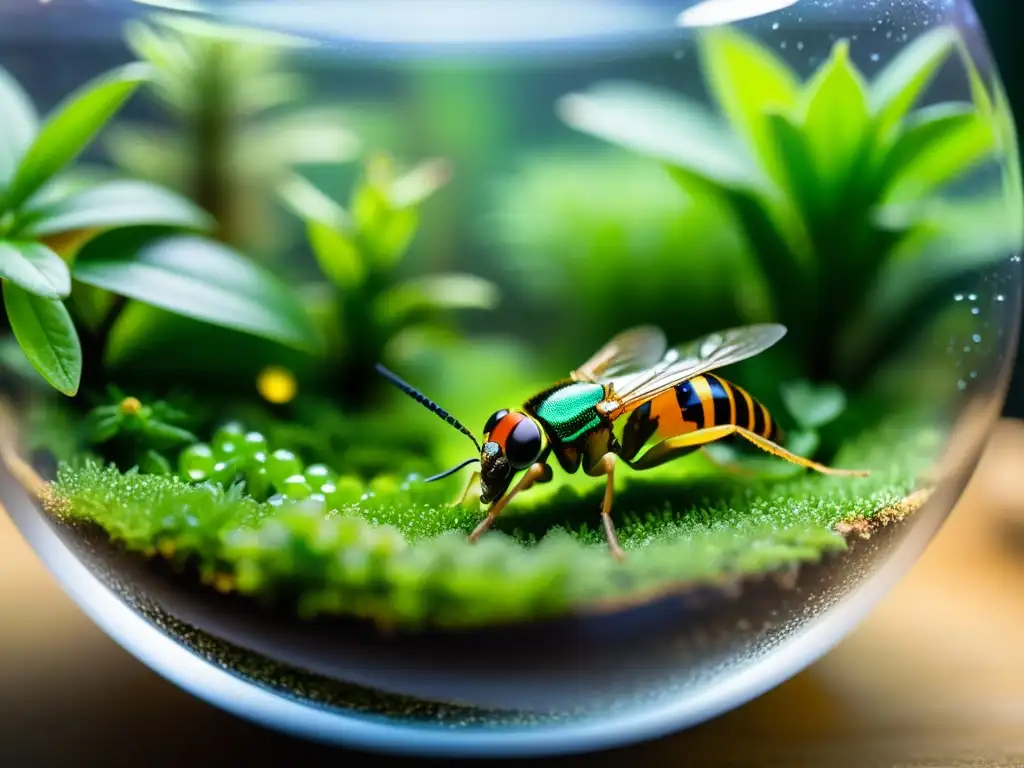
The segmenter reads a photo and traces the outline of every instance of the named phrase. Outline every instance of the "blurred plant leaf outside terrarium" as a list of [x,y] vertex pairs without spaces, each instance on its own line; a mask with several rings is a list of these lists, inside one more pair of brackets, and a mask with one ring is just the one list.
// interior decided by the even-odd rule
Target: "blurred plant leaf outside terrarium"
[[150,91],[172,121],[172,127],[123,122],[111,127],[105,144],[114,161],[133,175],[163,184],[183,194],[215,217],[217,238],[263,260],[295,245],[290,234],[297,234],[276,204],[275,189],[296,166],[337,165],[357,158],[361,141],[347,128],[345,111],[329,106],[301,106],[309,91],[303,76],[285,67],[285,55],[303,45],[301,40],[235,28],[207,21],[158,15],[149,22],[131,21],[125,27],[125,40],[134,54],[151,65],[155,72]]
[[[1014,134],[1008,129],[998,82],[994,103],[954,29],[939,27],[906,46],[870,84],[850,60],[847,41],[837,41],[829,58],[804,82],[770,49],[735,29],[724,27],[699,31],[698,44],[704,76],[720,114],[666,92],[624,82],[607,82],[563,99],[559,112],[571,126],[660,161],[690,196],[713,199],[728,207],[758,266],[772,316],[789,327],[798,358],[794,363],[820,381],[864,382],[910,341],[923,316],[947,299],[955,280],[1016,250],[1021,240],[1021,212],[1007,200],[1007,188],[1020,186],[1007,167],[1003,186],[965,200],[947,190],[987,162],[1007,157]],[[974,102],[942,102],[915,110],[914,105],[939,68],[959,50],[973,82]]]

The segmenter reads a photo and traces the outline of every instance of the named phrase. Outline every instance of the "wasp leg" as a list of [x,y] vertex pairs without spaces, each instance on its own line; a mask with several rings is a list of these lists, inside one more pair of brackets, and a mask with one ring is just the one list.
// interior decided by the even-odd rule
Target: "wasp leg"
[[613,522],[610,515],[614,492],[614,472],[618,456],[613,453],[607,453],[602,458],[592,469],[587,470],[588,475],[596,477],[602,475],[606,475],[606,486],[601,509],[602,520],[607,541],[611,553],[617,560],[621,561],[625,559],[625,555],[618,542]]
[[869,471],[832,468],[799,456],[789,451],[773,442],[746,429],[733,425],[721,425],[699,430],[663,441],[646,452],[641,458],[629,463],[632,468],[639,470],[652,468],[711,443],[734,434],[742,437],[768,453],[796,464],[824,474],[842,476],[867,476]]
[[472,493],[473,494],[479,495],[479,489],[478,485],[480,478],[479,472],[474,471],[471,476],[464,490],[459,497],[454,503],[453,506],[463,506]]
[[542,483],[550,481],[553,476],[552,468],[547,464],[538,462],[531,466],[517,484],[501,498],[494,502],[489,511],[487,516],[469,536],[470,542],[474,542],[490,528],[496,518],[501,512],[516,495],[529,489],[536,483]]

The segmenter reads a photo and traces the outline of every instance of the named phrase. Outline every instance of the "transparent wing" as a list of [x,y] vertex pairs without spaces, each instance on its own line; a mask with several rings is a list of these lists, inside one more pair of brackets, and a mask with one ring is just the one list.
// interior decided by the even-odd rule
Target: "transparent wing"
[[572,378],[580,381],[605,382],[634,373],[648,370],[662,360],[666,352],[667,342],[664,334],[659,328],[652,326],[638,326],[616,335],[581,366],[572,372]]
[[766,350],[783,338],[787,328],[777,324],[759,324],[719,331],[668,350],[657,364],[645,371],[630,372],[609,381],[617,405],[616,416],[637,407],[661,392],[694,376],[750,358]]

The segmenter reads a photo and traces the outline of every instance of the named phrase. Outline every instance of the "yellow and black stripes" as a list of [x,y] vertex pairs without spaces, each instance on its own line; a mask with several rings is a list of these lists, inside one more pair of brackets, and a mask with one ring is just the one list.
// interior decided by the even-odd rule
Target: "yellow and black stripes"
[[731,424],[741,427],[769,440],[776,440],[781,436],[778,428],[767,409],[742,388],[712,374],[704,374],[692,378],[660,394],[631,412],[623,428],[621,454],[624,459],[631,461],[652,438],[663,440],[699,430]]

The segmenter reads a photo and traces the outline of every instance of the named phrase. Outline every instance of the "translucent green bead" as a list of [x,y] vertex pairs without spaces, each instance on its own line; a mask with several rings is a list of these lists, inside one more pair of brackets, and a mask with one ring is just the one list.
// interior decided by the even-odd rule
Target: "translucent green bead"
[[269,449],[268,442],[264,435],[258,432],[253,431],[245,434],[241,440],[239,445],[240,453],[247,457],[252,457],[258,454],[264,454],[264,457]]
[[327,466],[323,464],[315,464],[307,467],[304,476],[314,491],[319,491],[326,484],[333,484],[337,478],[337,474]]
[[296,474],[286,479],[283,483],[278,486],[280,490],[286,498],[297,501],[309,498],[313,492],[313,490],[302,474]]
[[295,475],[302,475],[303,469],[302,463],[298,457],[288,450],[280,449],[267,456],[266,467],[271,481],[280,491],[283,483]]
[[197,443],[183,450],[179,457],[179,467],[183,478],[195,482],[201,482],[211,475],[217,462],[212,449],[207,443]]
[[365,491],[364,485],[358,477],[350,476],[342,476],[333,483],[334,489],[328,493],[325,489],[321,489],[325,494],[328,500],[328,506],[333,509],[339,509],[344,506],[358,502]]
[[[237,422],[230,422],[221,426],[215,433],[211,444],[213,449],[216,454],[221,455],[233,454],[238,452],[238,447],[246,434],[243,425]],[[234,447],[225,452],[224,447],[229,444]]]

